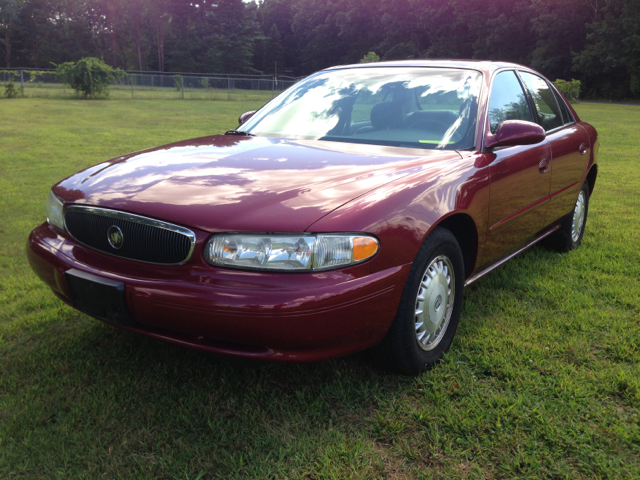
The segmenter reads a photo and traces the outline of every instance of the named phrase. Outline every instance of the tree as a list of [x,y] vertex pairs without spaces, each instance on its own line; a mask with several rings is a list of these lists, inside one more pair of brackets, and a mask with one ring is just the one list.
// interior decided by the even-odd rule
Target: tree
[[96,5],[85,0],[27,0],[20,12],[21,34],[21,45],[26,51],[29,62],[33,67],[49,67],[52,62],[57,64],[75,60],[95,54],[97,45],[92,10]]
[[95,17],[93,23],[96,34],[96,56],[106,59],[115,67],[121,67],[126,68],[126,55],[124,47],[127,43],[128,30],[124,20],[125,18],[125,0],[98,0],[93,11]]
[[310,73],[336,64],[343,55],[344,47],[340,41],[340,28],[336,23],[334,17],[334,5],[331,1],[323,2],[317,2],[313,0],[298,0],[292,27],[293,32],[300,46],[300,64],[303,71]]
[[532,2],[531,11],[532,17],[532,29],[536,39],[536,48],[532,51],[530,62],[531,66],[550,78],[570,78],[572,71],[572,56],[584,47],[587,32],[586,25],[590,20],[591,10],[585,6],[588,0],[540,0]]
[[144,70],[143,66],[144,46],[146,41],[145,36],[146,25],[148,16],[148,0],[128,0],[126,3],[127,23],[129,27],[129,31],[135,47],[135,51],[137,58],[138,71]]
[[338,29],[339,38],[335,40],[339,47],[341,54],[337,62],[346,64],[358,62],[364,52],[373,51],[381,51],[379,46],[384,39],[383,24],[380,13],[381,6],[386,3],[379,0],[341,0],[336,2],[336,6],[333,21]]
[[530,63],[531,47],[531,40],[534,35],[532,28],[530,2],[529,0],[516,0],[493,4],[494,10],[483,26],[484,34],[479,32],[477,39],[474,44],[474,58],[483,59],[508,61],[526,65]]
[[640,0],[607,0],[602,12],[602,18],[590,24],[587,45],[579,52],[575,52],[573,65],[575,70],[584,79],[584,83],[588,85],[588,90],[591,95],[620,99],[627,97],[640,97]]
[[[393,0],[388,0],[380,3],[378,11],[374,12],[378,18],[379,24],[375,29],[382,34],[378,40],[379,47],[375,51],[381,51],[383,59],[394,59],[399,57],[401,48],[396,46],[403,45],[412,45],[410,55],[419,56],[418,51],[426,50],[429,41],[427,36],[421,36],[423,23],[422,13],[432,8],[433,1]],[[420,45],[421,39],[425,41],[425,45]],[[387,53],[395,48],[395,52]]]
[[150,24],[151,34],[155,44],[157,59],[157,71],[165,71],[165,52],[164,45],[171,18],[171,15],[169,11],[169,4],[168,0],[154,0],[149,3],[147,12],[148,12]]
[[23,1],[13,0],[0,0],[0,44],[4,47],[3,51],[6,67],[10,67],[11,65],[13,35],[19,24],[19,15],[23,5]]
[[253,62],[254,68],[265,71],[270,71],[271,65],[268,65],[269,59],[267,59],[269,45],[268,44],[272,26],[276,26],[281,39],[282,47],[282,67],[299,67],[300,63],[300,39],[294,34],[292,29],[294,17],[297,10],[297,0],[264,0],[257,9],[256,14],[256,20],[261,26],[262,35],[257,35],[254,47],[254,58]]
[[365,52],[375,52],[384,60],[416,58],[471,58],[510,61],[532,66],[550,78],[576,78],[582,82],[584,95],[603,95],[611,98],[640,97],[640,0],[440,0],[260,0],[253,2],[241,0],[41,0],[0,0],[0,64],[43,67],[89,57],[103,58],[115,67],[193,72],[242,73],[273,72],[277,63],[279,71],[289,68],[303,74],[338,64],[359,62]]
[[264,65],[263,71],[268,72],[272,72],[276,73],[276,65],[279,66],[280,71],[282,71],[284,64],[284,50],[281,37],[277,27],[274,23],[271,28],[268,36],[265,40]]
[[419,53],[417,48],[414,43],[409,41],[410,42],[405,42],[399,43],[390,48],[383,56],[383,60],[387,61],[390,60],[402,60],[413,59],[419,57]]
[[242,0],[218,0],[217,4],[206,14],[213,20],[214,34],[208,54],[208,60],[212,61],[223,73],[255,73],[252,64],[252,58],[253,44],[257,36],[258,28],[255,21],[255,10],[251,10],[251,5],[244,4]]

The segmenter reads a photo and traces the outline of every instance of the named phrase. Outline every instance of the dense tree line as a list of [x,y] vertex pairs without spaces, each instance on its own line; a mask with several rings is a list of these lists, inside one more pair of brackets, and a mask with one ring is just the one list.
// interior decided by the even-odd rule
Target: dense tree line
[[253,73],[282,73],[286,70],[300,76],[336,64],[355,62],[373,50],[384,60],[415,58],[474,58],[507,60],[532,66],[552,78],[580,78],[587,94],[613,98],[640,97],[640,0],[263,0],[255,4],[236,0],[0,0],[0,64],[4,66],[44,67],[89,56],[101,57],[112,66],[125,69],[194,72]]

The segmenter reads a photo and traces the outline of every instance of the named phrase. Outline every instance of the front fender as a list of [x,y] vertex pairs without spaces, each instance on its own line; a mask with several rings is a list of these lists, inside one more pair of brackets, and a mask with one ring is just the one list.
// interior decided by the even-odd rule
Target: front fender
[[428,167],[420,171],[387,184],[349,202],[313,224],[307,230],[315,232],[329,232],[350,231],[365,232],[377,236],[380,241],[380,252],[372,261],[372,272],[412,262],[422,244],[434,227],[457,213],[464,213],[473,219],[478,233],[478,250],[483,246],[487,228],[489,195],[489,174],[483,154],[470,154],[458,160],[452,160]]

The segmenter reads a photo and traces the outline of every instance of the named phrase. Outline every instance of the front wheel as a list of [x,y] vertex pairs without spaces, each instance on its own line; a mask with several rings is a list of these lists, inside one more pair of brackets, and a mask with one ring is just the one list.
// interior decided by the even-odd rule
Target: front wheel
[[464,277],[464,264],[461,249],[454,235],[444,228],[436,227],[425,241],[413,263],[405,285],[400,305],[395,319],[383,341],[374,350],[380,360],[387,366],[408,375],[415,375],[435,365],[449,349],[457,328],[463,301]]

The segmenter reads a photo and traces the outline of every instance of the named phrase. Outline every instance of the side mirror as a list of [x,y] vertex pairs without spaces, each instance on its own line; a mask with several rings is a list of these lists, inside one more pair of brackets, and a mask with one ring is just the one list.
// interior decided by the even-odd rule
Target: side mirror
[[255,112],[256,111],[249,111],[239,116],[239,120],[238,118],[239,126],[246,122]]
[[485,143],[485,149],[499,147],[526,145],[536,144],[544,141],[546,135],[544,129],[540,126],[532,122],[520,120],[507,120],[500,124],[495,134],[488,134]]

